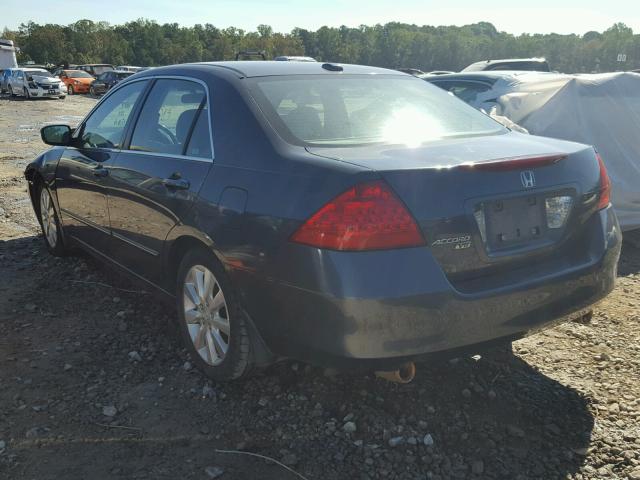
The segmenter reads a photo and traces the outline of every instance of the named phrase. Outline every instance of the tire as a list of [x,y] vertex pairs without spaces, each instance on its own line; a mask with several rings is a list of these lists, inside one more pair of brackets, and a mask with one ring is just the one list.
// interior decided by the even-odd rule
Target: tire
[[95,90],[93,86],[91,86],[89,90],[90,95],[94,97],[97,96]]
[[65,256],[67,252],[62,235],[61,226],[51,193],[49,189],[42,183],[38,189],[37,200],[39,204],[38,212],[39,220],[42,230],[45,244],[49,253],[55,256]]
[[213,254],[203,249],[195,249],[188,252],[182,260],[178,269],[176,290],[179,330],[183,343],[198,368],[208,377],[216,381],[227,381],[239,378],[249,372],[251,349],[251,341],[246,319],[233,288],[223,268]]
[[68,88],[68,95],[70,96],[75,94],[74,89],[75,88],[71,85],[69,85]]

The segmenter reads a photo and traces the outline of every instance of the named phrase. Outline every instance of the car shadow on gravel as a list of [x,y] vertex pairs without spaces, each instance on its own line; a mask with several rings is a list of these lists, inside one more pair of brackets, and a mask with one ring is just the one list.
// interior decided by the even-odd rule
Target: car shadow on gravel
[[526,361],[528,351],[516,347],[516,355],[505,349],[492,350],[480,357],[418,365],[417,378],[409,385],[392,384],[369,374],[339,374],[294,362],[285,362],[256,373],[245,381],[215,385],[194,370],[168,327],[172,313],[139,287],[91,260],[76,257],[58,259],[48,256],[40,237],[25,237],[0,243],[0,331],[0,385],[0,440],[7,441],[5,452],[0,454],[0,478],[3,470],[13,478],[206,478],[206,466],[223,466],[226,478],[281,479],[295,478],[292,474],[253,458],[215,453],[215,449],[243,450],[273,457],[290,465],[310,480],[399,478],[412,480],[460,478],[561,479],[581,470],[595,423],[587,397],[547,376]]

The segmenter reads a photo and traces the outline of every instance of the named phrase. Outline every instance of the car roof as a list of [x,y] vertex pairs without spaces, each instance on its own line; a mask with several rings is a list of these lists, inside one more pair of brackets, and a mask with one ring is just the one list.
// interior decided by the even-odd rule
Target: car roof
[[548,61],[543,57],[534,57],[530,58],[517,58],[495,59],[491,59],[474,62],[468,66],[474,65],[478,65],[482,64],[489,65],[504,63],[522,63],[531,62],[542,63]]
[[[331,65],[338,65],[344,69],[340,72],[328,70],[321,66],[327,63],[315,62],[295,62],[273,61],[224,61],[220,62],[205,62],[188,65],[200,66],[203,70],[214,68],[223,68],[234,72],[241,77],[258,77],[265,76],[298,75],[325,74],[337,75],[337,73],[366,75],[375,74],[406,76],[403,72],[376,67],[357,65],[332,63]],[[180,65],[176,65],[172,67],[177,67]]]
[[525,76],[556,75],[558,74],[553,72],[548,72],[508,70],[504,70],[502,71],[486,71],[464,72],[438,75],[423,77],[426,81],[433,82],[450,80],[475,81],[481,81],[492,84],[501,79],[512,79]]

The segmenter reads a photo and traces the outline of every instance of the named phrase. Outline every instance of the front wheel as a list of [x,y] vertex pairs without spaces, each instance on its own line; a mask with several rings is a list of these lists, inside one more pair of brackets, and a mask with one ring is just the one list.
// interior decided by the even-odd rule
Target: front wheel
[[184,344],[196,364],[205,375],[217,381],[226,381],[239,378],[248,372],[250,355],[250,336],[245,317],[229,280],[221,265],[212,254],[203,249],[194,249],[185,255],[178,270],[177,283],[177,304],[180,333]]
[[49,190],[45,185],[41,185],[39,195],[39,218],[44,238],[45,244],[49,252],[55,256],[63,256],[67,253],[62,238],[60,221],[54,205],[53,199]]

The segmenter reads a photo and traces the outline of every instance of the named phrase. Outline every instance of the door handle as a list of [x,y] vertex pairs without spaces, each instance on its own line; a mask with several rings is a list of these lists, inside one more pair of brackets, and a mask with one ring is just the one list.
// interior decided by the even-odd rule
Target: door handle
[[164,186],[170,189],[181,190],[188,190],[190,187],[190,183],[188,180],[180,178],[166,178],[162,180]]
[[93,169],[93,175],[97,177],[105,177],[109,175],[109,170],[106,168],[100,166]]

